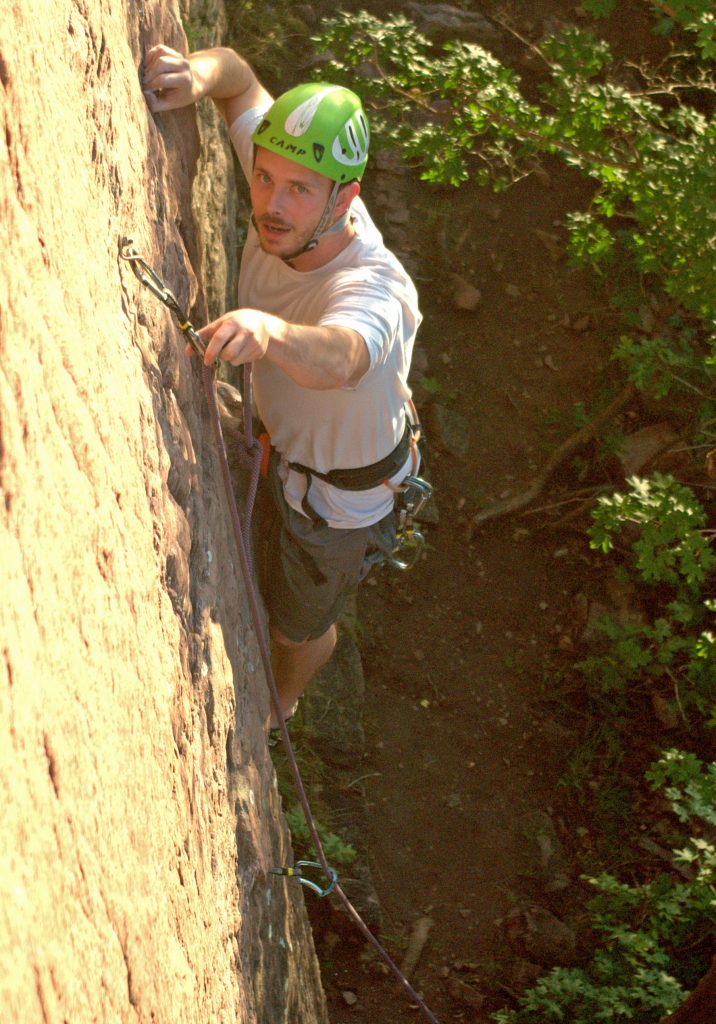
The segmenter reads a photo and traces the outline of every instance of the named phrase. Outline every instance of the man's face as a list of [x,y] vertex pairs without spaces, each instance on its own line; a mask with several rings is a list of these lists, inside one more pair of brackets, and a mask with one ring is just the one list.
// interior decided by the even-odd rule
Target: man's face
[[258,146],[250,186],[252,208],[261,246],[266,252],[284,259],[297,255],[312,237],[327,204],[332,188],[330,179],[295,162]]

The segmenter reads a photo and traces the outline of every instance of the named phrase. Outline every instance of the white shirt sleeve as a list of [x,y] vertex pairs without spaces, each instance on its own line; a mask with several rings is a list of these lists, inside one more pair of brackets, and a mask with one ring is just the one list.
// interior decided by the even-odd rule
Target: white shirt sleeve
[[380,283],[366,275],[357,274],[349,276],[353,281],[347,280],[335,292],[328,308],[320,320],[322,326],[336,325],[350,328],[357,331],[364,339],[369,353],[371,370],[385,361],[399,332],[402,310],[399,299]]

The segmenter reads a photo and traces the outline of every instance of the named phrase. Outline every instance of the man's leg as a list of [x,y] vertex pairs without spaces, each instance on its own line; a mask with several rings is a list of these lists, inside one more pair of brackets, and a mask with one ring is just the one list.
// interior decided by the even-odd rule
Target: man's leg
[[[271,628],[272,644],[272,667],[278,690],[282,712],[285,717],[291,714],[297,701],[316,674],[328,661],[335,647],[337,638],[336,628],[333,624],[326,632],[317,638],[298,642],[289,640],[275,628]],[[275,712],[272,707],[270,727],[274,728],[278,724]]]

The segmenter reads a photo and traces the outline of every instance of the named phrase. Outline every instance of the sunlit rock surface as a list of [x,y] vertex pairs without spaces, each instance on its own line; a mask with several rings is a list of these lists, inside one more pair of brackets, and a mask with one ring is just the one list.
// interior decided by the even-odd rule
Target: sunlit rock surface
[[291,857],[264,737],[268,698],[220,486],[199,371],[185,353],[171,317],[119,258],[121,237],[128,234],[199,325],[207,315],[202,266],[211,263],[217,307],[233,273],[216,250],[225,226],[216,223],[232,201],[225,150],[216,145],[202,157],[194,110],[152,118],[143,101],[137,71],[144,52],[157,41],[187,47],[176,3],[91,0],[11,0],[0,7],[0,234],[0,580],[0,1001],[2,1022],[238,1022],[326,1024],[325,1007],[299,886],[266,873]]

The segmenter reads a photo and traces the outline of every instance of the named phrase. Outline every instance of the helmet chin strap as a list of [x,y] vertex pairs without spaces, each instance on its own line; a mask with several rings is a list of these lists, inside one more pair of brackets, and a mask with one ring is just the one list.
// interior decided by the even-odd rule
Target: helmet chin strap
[[[331,218],[336,207],[336,201],[338,198],[339,181],[334,181],[330,196],[328,198],[328,202],[320,220],[313,230],[312,238],[295,254],[287,258],[294,259],[304,253],[308,253],[311,249],[315,249],[325,234],[332,234],[345,225],[340,222],[344,219],[340,218],[329,228],[328,223]],[[347,217],[347,209],[345,215]]]
[[323,213],[313,233],[312,237],[300,251],[295,254],[296,257],[304,252],[310,251],[316,247],[321,237],[335,233],[343,229],[348,221],[348,211],[330,227],[327,226],[334,211],[340,186],[340,182],[335,181]]

